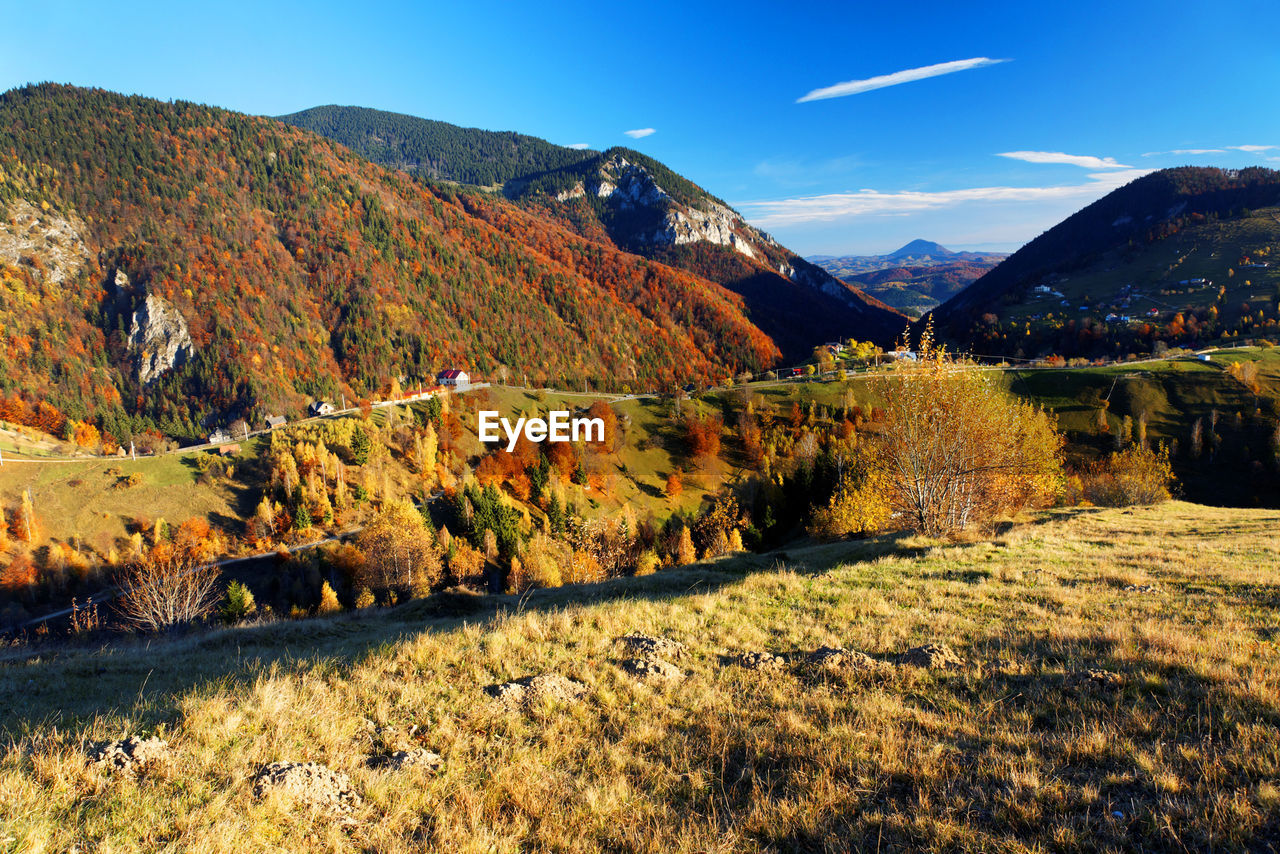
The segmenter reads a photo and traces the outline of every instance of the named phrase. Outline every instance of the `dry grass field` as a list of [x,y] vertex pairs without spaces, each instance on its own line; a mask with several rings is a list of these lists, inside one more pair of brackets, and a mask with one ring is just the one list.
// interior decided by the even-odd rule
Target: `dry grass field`
[[[938,543],[900,535],[723,559],[651,576],[514,597],[439,596],[390,610],[234,629],[100,649],[9,650],[0,661],[0,850],[19,851],[842,851],[851,850],[1138,851],[1275,850],[1280,844],[1280,513],[1168,504],[1143,509],[1055,511],[972,543]],[[255,794],[255,774],[275,760],[320,762],[349,779],[340,814],[279,793]],[[127,777],[86,762],[91,743],[130,734],[166,739],[170,757]],[[615,640],[634,631],[681,642],[686,650],[658,650],[679,677],[634,677],[622,665],[633,653]],[[491,698],[485,687],[548,672],[579,682],[581,694],[527,691],[525,704]],[[439,753],[439,768],[370,769],[367,758],[410,747]],[[806,664],[805,655],[822,647],[845,647],[871,656],[823,667]],[[782,656],[773,668],[746,668],[734,657],[753,650]],[[946,645],[929,654],[901,655],[925,644]]]

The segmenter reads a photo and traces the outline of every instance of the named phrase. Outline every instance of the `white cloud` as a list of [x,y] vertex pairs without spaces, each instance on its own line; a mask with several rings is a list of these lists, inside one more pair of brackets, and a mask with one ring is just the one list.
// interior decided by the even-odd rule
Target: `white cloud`
[[985,57],[978,57],[925,66],[859,80],[854,80],[816,89],[797,99],[797,103],[847,96],[919,80],[992,65],[1008,61],[1004,59],[993,59]]
[[646,137],[656,132],[654,128],[643,128],[624,131],[624,134],[634,139]]
[[1167,155],[1189,155],[1222,154],[1232,151],[1237,151],[1249,153],[1255,153],[1272,150],[1278,147],[1274,145],[1247,145],[1234,145],[1215,148],[1179,149],[1164,151],[1156,151],[1144,153],[1144,157]]
[[1215,148],[1208,149],[1181,149],[1166,151],[1157,151],[1145,153],[1141,156],[1146,157],[1165,155],[1198,155],[1216,153],[1225,153],[1225,149]]
[[1039,164],[1064,164],[1078,166],[1089,169],[1128,169],[1132,167],[1117,162],[1114,158],[1085,155],[1073,155],[1060,152],[1026,151],[1011,151],[997,154],[999,156]]
[[940,191],[902,191],[888,192],[866,189],[853,193],[837,193],[789,199],[739,202],[735,204],[754,226],[767,228],[868,217],[923,212],[973,203],[1034,202],[1067,200],[1092,201],[1112,190],[1154,170],[1129,168],[1124,170],[1092,173],[1087,183],[1047,187],[979,187]]
[[570,149],[581,150],[585,150],[589,148],[589,144],[584,142],[577,143],[573,143],[565,146]]

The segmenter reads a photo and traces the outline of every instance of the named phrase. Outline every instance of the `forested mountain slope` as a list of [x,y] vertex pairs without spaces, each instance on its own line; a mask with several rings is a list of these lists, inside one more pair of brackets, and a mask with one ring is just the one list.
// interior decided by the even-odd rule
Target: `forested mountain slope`
[[0,97],[0,354],[1,418],[35,421],[59,433],[91,420],[119,440],[149,428],[191,437],[238,416],[258,418],[271,411],[298,411],[311,397],[364,397],[427,380],[441,367],[463,366],[482,376],[504,365],[536,382],[649,389],[766,368],[781,358],[777,345],[748,320],[742,298],[703,278],[602,245],[494,196],[469,195],[378,167],[311,133],[270,120],[202,106],[47,84],[10,91]]
[[806,355],[814,345],[836,338],[858,337],[888,343],[903,330],[904,318],[885,304],[815,266],[750,225],[725,202],[658,161],[632,149],[617,147],[601,152],[574,150],[521,134],[463,128],[436,121],[356,107],[327,106],[285,116],[280,120],[323,133],[382,165],[406,170],[422,179],[443,178],[490,188],[500,185],[504,195],[525,209],[562,223],[589,239],[674,266],[725,286],[742,296],[751,318],[793,359]]
[[1280,274],[1269,258],[1280,235],[1280,172],[1259,167],[1237,170],[1185,167],[1154,172],[1121,187],[1045,232],[931,313],[939,330],[954,341],[978,345],[982,352],[1030,356],[1057,355],[1093,357],[1150,352],[1160,346],[1194,346],[1224,337],[1275,335]]

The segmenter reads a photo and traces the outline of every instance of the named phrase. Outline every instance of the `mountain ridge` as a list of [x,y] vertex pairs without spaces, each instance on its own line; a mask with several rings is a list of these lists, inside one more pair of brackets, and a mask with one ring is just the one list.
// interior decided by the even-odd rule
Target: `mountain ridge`
[[461,192],[378,166],[315,134],[275,121],[181,101],[169,103],[94,89],[42,84],[0,94],[0,203],[10,215],[0,223],[0,319],[7,370],[0,384],[0,418],[37,421],[59,436],[80,422],[92,422],[119,441],[150,431],[192,439],[239,416],[256,422],[272,412],[298,413],[315,398],[356,400],[431,381],[438,369],[461,365],[482,376],[506,366],[543,385],[660,389],[766,369],[783,357],[777,345],[748,319],[743,298],[702,277],[594,242],[494,194]]
[[[1280,171],[1262,168],[1179,167],[1151,172],[1107,194],[1030,241],[974,283],[929,313],[938,331],[954,342],[980,342],[989,351],[1026,356],[1112,356],[1116,353],[1150,353],[1157,345],[1190,346],[1224,335],[1274,334],[1274,294],[1280,278],[1267,259],[1280,232]],[[1012,324],[1017,324],[1017,345],[1009,345]]]
[[[529,157],[512,157],[501,177],[501,194],[524,208],[561,223],[586,238],[679,268],[727,287],[744,298],[750,314],[790,357],[800,357],[820,341],[855,336],[887,343],[900,331],[903,318],[896,310],[797,255],[751,225],[727,203],[664,164],[634,149],[618,146],[599,151],[569,149],[532,137],[514,135]],[[461,128],[438,121],[359,108],[325,107],[281,117],[285,121],[297,121],[392,169],[406,159],[446,164],[443,171],[458,177],[469,167],[469,149],[459,142],[447,151],[443,139],[465,140],[474,135],[481,147],[512,134]],[[401,134],[413,142],[391,154],[379,135],[386,121],[393,121]]]

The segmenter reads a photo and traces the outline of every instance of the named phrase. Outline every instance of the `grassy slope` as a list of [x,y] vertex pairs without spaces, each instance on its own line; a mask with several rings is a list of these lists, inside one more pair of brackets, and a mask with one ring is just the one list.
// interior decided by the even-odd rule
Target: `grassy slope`
[[[45,534],[62,542],[75,537],[103,552],[122,535],[133,518],[180,520],[201,514],[236,528],[237,513],[252,513],[261,489],[250,466],[264,440],[254,439],[236,461],[243,475],[233,481],[202,482],[190,455],[130,461],[33,464],[9,462],[0,467],[0,503],[9,508],[17,506],[22,489],[31,486]],[[1096,368],[1009,373],[1010,389],[1052,408],[1067,435],[1090,436],[1095,430],[1097,400],[1109,396],[1108,422],[1115,431],[1123,417],[1148,412],[1151,440],[1186,444],[1193,421],[1217,409],[1223,418],[1254,411],[1254,396],[1223,370],[1229,362],[1249,359],[1261,362],[1262,411],[1274,419],[1280,400],[1280,348],[1215,352],[1210,363],[1180,360]],[[565,496],[587,515],[613,515],[628,506],[638,519],[652,513],[662,519],[676,510],[696,511],[704,497],[740,475],[730,459],[720,459],[700,470],[684,459],[681,432],[669,422],[670,403],[646,397],[613,402],[621,421],[630,423],[622,450],[601,460],[606,472],[614,475],[613,490],[607,497],[568,484]],[[750,388],[784,414],[795,400],[836,408],[842,405],[847,388],[864,410],[875,404],[864,376],[849,382],[769,383]],[[506,415],[583,407],[597,395],[538,393],[508,388],[492,388],[486,404]],[[663,493],[667,475],[677,466],[685,468],[684,493],[674,501]],[[116,477],[105,474],[108,469],[143,473],[143,485],[128,489],[113,488]],[[700,412],[716,411],[717,397],[712,395],[686,406]],[[411,477],[393,465],[404,494],[418,494]],[[1211,471],[1196,498],[1214,500]],[[653,435],[661,441],[641,450],[640,443]],[[383,424],[385,411],[374,412],[375,423]],[[468,415],[463,422],[474,430],[474,419]]]
[[[1103,254],[1098,260],[1053,285],[1071,304],[1064,308],[1057,297],[1032,294],[1023,302],[991,309],[1007,320],[1025,321],[1031,315],[1055,314],[1059,319],[1090,318],[1100,322],[1108,312],[1131,316],[1138,322],[1146,319],[1145,312],[1155,307],[1164,322],[1177,310],[1209,308],[1217,302],[1219,286],[1228,290],[1220,304],[1234,313],[1242,304],[1248,304],[1252,313],[1264,308],[1273,317],[1280,288],[1280,261],[1269,252],[1276,247],[1279,208],[1263,208],[1246,217],[1192,225],[1167,238],[1142,247],[1135,254],[1124,248]],[[1081,302],[1101,300],[1120,291],[1124,285],[1135,285],[1145,295],[1126,308],[1112,307],[1109,299],[1100,307],[1087,312],[1078,311]],[[1241,268],[1237,262],[1243,256],[1273,264],[1268,268]],[[1209,279],[1213,285],[1193,286],[1176,283],[1197,278]]]
[[[197,515],[233,528],[241,513],[251,513],[258,496],[254,493],[250,504],[243,485],[223,480],[202,484],[193,453],[137,459],[36,463],[7,462],[0,467],[0,493],[7,508],[17,505],[23,490],[30,488],[42,533],[52,540],[67,541],[75,538],[103,553],[128,533],[135,520],[162,518],[176,523]],[[255,438],[241,445],[245,452],[235,459],[237,465],[245,465],[256,455],[260,440]],[[134,472],[142,475],[142,483],[133,487],[117,485]]]
[[[562,589],[502,600],[499,614],[433,619],[425,602],[385,612],[219,632],[165,643],[5,660],[0,672],[0,720],[17,739],[0,758],[0,830],[21,850],[65,849],[73,844],[112,850],[600,850],[705,851],[987,848],[1011,851],[1260,848],[1280,834],[1280,723],[1274,610],[1280,514],[1170,504],[1148,509],[1058,512],[987,542],[959,546],[892,538],[791,550],[790,557],[741,557],[587,589]],[[951,644],[967,662],[952,672],[894,666],[878,677],[809,680],[788,672],[763,677],[723,664],[720,656],[749,648],[792,653],[832,643],[863,649],[879,659],[930,640]],[[351,836],[326,818],[254,801],[248,780],[261,764],[278,759],[317,760],[349,773],[366,800]],[[177,752],[173,768],[143,782],[115,782],[84,766],[81,742],[128,732],[161,733]],[[689,644],[688,679],[669,688],[634,683],[618,669],[612,639],[633,629],[670,636]],[[481,691],[488,684],[552,670],[588,686],[582,704],[513,713],[494,707]],[[365,721],[403,733],[416,723],[420,741],[446,758],[438,777],[368,771],[361,763],[371,744]],[[1068,675],[1092,666],[1121,673],[1125,685],[1115,692],[1074,685]],[[1133,583],[1158,585],[1158,594],[1124,592]]]

